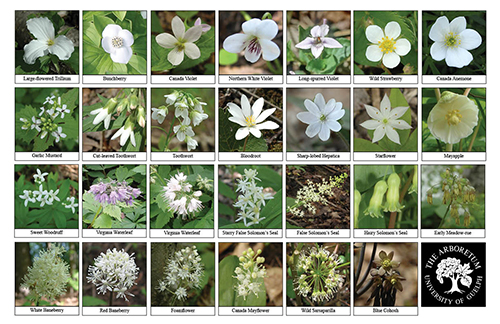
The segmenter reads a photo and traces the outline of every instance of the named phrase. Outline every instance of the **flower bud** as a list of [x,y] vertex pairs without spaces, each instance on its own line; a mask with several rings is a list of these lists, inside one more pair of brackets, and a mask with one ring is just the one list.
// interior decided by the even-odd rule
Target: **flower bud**
[[144,128],[145,126],[146,121],[145,118],[145,110],[143,106],[139,104],[137,116],[138,120],[138,124],[142,127]]
[[433,193],[432,189],[429,189],[427,192],[427,200],[428,204],[432,205],[433,203],[433,198],[432,193]]
[[400,195],[399,191],[400,185],[401,180],[397,173],[392,173],[389,177],[387,182],[388,184],[388,188],[386,196],[386,203],[384,207],[384,212],[399,212],[406,206],[399,204]]
[[372,217],[382,217],[384,216],[382,212],[381,213],[382,204],[384,197],[385,194],[388,188],[385,180],[379,180],[375,185],[373,194],[370,200],[368,208],[364,211],[365,216],[366,215],[370,215]]
[[470,225],[470,214],[466,209],[464,216],[464,225],[465,227],[469,227]]
[[450,216],[453,218],[458,219],[459,214],[458,213],[458,205],[456,204],[452,204],[450,212]]
[[133,110],[137,108],[138,104],[138,98],[136,94],[134,93],[130,95],[130,109]]
[[121,112],[128,109],[129,105],[129,99],[127,98],[125,98],[121,100],[116,109],[118,114],[121,114]]
[[117,104],[117,99],[115,98],[110,98],[106,104],[105,103],[104,109],[107,109],[108,113],[108,114],[112,114],[114,111]]

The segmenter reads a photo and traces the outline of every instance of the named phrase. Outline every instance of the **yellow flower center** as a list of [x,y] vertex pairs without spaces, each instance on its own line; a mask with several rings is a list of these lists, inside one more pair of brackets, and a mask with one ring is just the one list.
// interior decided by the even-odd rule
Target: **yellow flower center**
[[382,267],[385,268],[390,268],[391,266],[391,260],[386,259],[382,261]]
[[461,44],[461,40],[459,35],[455,33],[451,32],[449,32],[449,33],[445,35],[445,43],[446,47],[451,48],[456,48]]
[[54,40],[50,39],[47,41],[47,45],[50,46],[54,45],[55,41],[54,43]]
[[392,53],[396,49],[395,45],[396,41],[392,38],[389,38],[388,36],[384,36],[381,41],[378,41],[378,44],[381,51],[385,54]]
[[460,110],[455,109],[450,111],[445,115],[448,125],[453,126],[454,126],[460,123],[462,118],[462,116],[459,111]]
[[123,46],[123,39],[121,37],[115,36],[114,36],[111,41],[112,46],[115,48],[119,48]]
[[247,125],[247,126],[251,127],[256,125],[256,121],[254,116],[253,115],[251,116],[245,117],[245,121]]

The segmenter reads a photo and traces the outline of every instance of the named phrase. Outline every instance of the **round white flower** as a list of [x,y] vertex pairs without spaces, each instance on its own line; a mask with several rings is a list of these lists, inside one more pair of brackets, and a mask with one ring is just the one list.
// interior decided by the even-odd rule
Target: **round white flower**
[[127,30],[123,29],[119,26],[115,24],[108,24],[105,28],[102,33],[102,46],[105,52],[109,53],[111,58],[113,62],[118,63],[127,64],[132,56],[133,52],[131,47],[134,43],[134,38],[131,32]]
[[434,41],[430,49],[430,53],[432,58],[437,61],[441,61],[444,59],[447,65],[451,67],[461,68],[470,64],[473,59],[472,53],[468,52],[480,46],[482,42],[482,37],[478,32],[472,29],[466,29],[467,23],[465,17],[457,17],[450,22],[446,16],[441,16],[436,21],[431,28],[429,34],[430,39]]
[[376,25],[371,25],[367,27],[365,32],[367,40],[372,44],[367,47],[365,55],[368,60],[374,62],[378,62],[382,59],[382,64],[389,69],[395,68],[400,62],[400,57],[408,54],[411,48],[410,42],[404,38],[400,38],[401,28],[397,22],[393,21],[387,24],[384,29]]
[[166,33],[162,33],[156,36],[156,41],[160,46],[168,49],[172,49],[169,53],[167,59],[173,65],[179,65],[184,60],[184,54],[191,59],[198,59],[201,55],[199,48],[193,43],[201,37],[202,33],[202,26],[199,25],[189,28],[186,32],[184,22],[176,15],[172,20],[171,24],[173,35]]

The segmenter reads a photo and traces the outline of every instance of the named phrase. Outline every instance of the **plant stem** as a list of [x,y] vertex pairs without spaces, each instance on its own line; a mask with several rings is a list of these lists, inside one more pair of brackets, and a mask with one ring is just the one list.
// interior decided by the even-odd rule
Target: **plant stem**
[[389,223],[388,225],[388,229],[394,229],[396,221],[397,213],[398,212],[391,212],[390,217]]
[[100,213],[102,209],[102,205],[100,205],[99,208],[94,217],[93,220],[90,225],[89,228],[93,228],[94,223],[97,217]]
[[469,92],[470,94],[471,88],[466,88],[463,95],[466,96],[468,96]]
[[167,151],[168,150],[168,146],[170,141],[170,136],[172,132],[174,123],[175,121],[175,119],[174,119],[171,124],[170,127],[168,134],[167,132],[167,137],[165,146],[164,151]]
[[479,130],[481,124],[482,118],[482,116],[479,116],[478,123],[475,129],[468,148],[468,152],[471,152],[474,142]]
[[113,306],[112,305],[113,291],[111,291],[110,294],[109,302],[109,306]]
[[448,206],[444,216],[443,217],[438,227],[438,229],[441,228],[442,224],[443,225],[449,211],[451,207],[452,202],[450,202],[450,204]]
[[453,152],[453,144],[447,143],[446,146],[446,151],[449,152]]
[[462,152],[463,139],[461,139],[459,143],[459,147],[458,152]]
[[248,139],[250,135],[246,137],[243,148],[243,152],[245,152]]
[[347,140],[343,135],[343,134],[340,133],[342,132],[338,132],[336,133],[339,138],[340,136],[340,138],[343,142],[347,149],[348,151],[350,146]]
[[437,101],[439,101],[441,96],[440,90],[439,88],[435,88],[435,90],[434,88],[435,94]]

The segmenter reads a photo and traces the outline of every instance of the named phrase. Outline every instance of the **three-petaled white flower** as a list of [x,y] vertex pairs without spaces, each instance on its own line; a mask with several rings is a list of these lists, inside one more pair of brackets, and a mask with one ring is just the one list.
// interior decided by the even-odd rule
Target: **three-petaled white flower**
[[365,55],[368,60],[374,62],[379,62],[381,59],[384,66],[391,69],[396,67],[401,61],[400,57],[408,54],[411,48],[410,42],[404,38],[400,38],[401,28],[397,22],[393,21],[387,24],[384,29],[376,25],[371,25],[367,27],[365,33],[366,37],[371,44],[367,47]]
[[277,109],[275,108],[269,109],[262,111],[264,103],[264,99],[260,98],[254,102],[252,108],[248,99],[245,95],[242,95],[241,100],[241,108],[233,103],[228,103],[229,108],[229,112],[232,116],[228,118],[231,121],[244,127],[238,129],[235,135],[235,140],[241,140],[248,136],[250,133],[260,139],[262,129],[275,129],[279,127],[279,125],[272,121],[263,121],[268,117]]
[[196,25],[190,28],[186,32],[184,22],[176,15],[172,20],[171,24],[173,35],[166,33],[162,33],[156,36],[156,41],[160,46],[168,49],[172,49],[167,56],[168,61],[173,65],[179,65],[184,60],[184,54],[189,58],[194,60],[200,58],[201,53],[198,47],[193,43],[201,37],[203,29],[202,25]]
[[28,29],[32,35],[36,38],[24,46],[24,54],[23,59],[28,64],[34,64],[38,57],[42,57],[48,54],[54,54],[61,60],[68,60],[71,56],[74,50],[74,45],[72,41],[63,35],[55,37],[55,30],[52,22],[46,17],[41,17],[39,18],[35,18],[29,19],[26,23]]
[[306,129],[306,135],[311,138],[319,134],[320,140],[325,141],[329,140],[331,131],[337,132],[341,130],[341,124],[337,121],[345,115],[345,110],[342,109],[342,103],[332,98],[326,103],[322,93],[317,93],[314,99],[314,102],[308,99],[303,102],[308,112],[301,112],[297,114],[297,118],[302,122],[309,125]]
[[101,44],[105,52],[109,53],[112,61],[116,63],[127,64],[131,58],[133,53],[131,47],[134,43],[134,38],[131,32],[127,30],[123,29],[118,25],[114,24],[108,24],[104,29],[102,33],[102,40]]
[[113,140],[119,137],[120,137],[120,146],[124,146],[128,139],[130,138],[131,143],[135,148],[136,144],[134,132],[134,123],[129,120],[127,120],[124,126],[123,126],[112,136],[111,140]]
[[343,46],[336,40],[332,38],[326,37],[329,31],[329,26],[325,24],[318,26],[314,26],[311,30],[311,36],[313,37],[308,37],[294,46],[301,49],[310,49],[314,57],[317,58],[321,55],[325,47],[328,48],[342,48]]
[[430,39],[434,41],[430,49],[430,53],[432,58],[437,61],[441,61],[444,59],[447,65],[451,67],[461,68],[470,64],[473,59],[472,53],[468,52],[480,46],[482,42],[482,37],[478,32],[472,29],[466,29],[467,23],[465,17],[457,17],[450,22],[446,16],[441,16],[436,21],[431,28],[429,34]]
[[372,141],[374,143],[380,140],[385,136],[386,136],[394,143],[401,145],[398,132],[394,129],[404,130],[413,128],[405,121],[400,119],[410,107],[396,107],[391,109],[390,99],[385,95],[380,104],[380,110],[370,105],[364,105],[368,114],[372,119],[366,121],[360,124],[363,127],[370,130],[374,130]]
[[256,18],[254,18],[243,23],[242,28],[243,33],[233,34],[226,38],[223,43],[223,47],[227,52],[234,53],[239,53],[245,49],[245,59],[251,63],[257,62],[262,55],[263,59],[267,61],[272,61],[279,57],[281,51],[278,45],[272,41],[278,33],[278,26],[276,22],[270,19],[261,20]]

